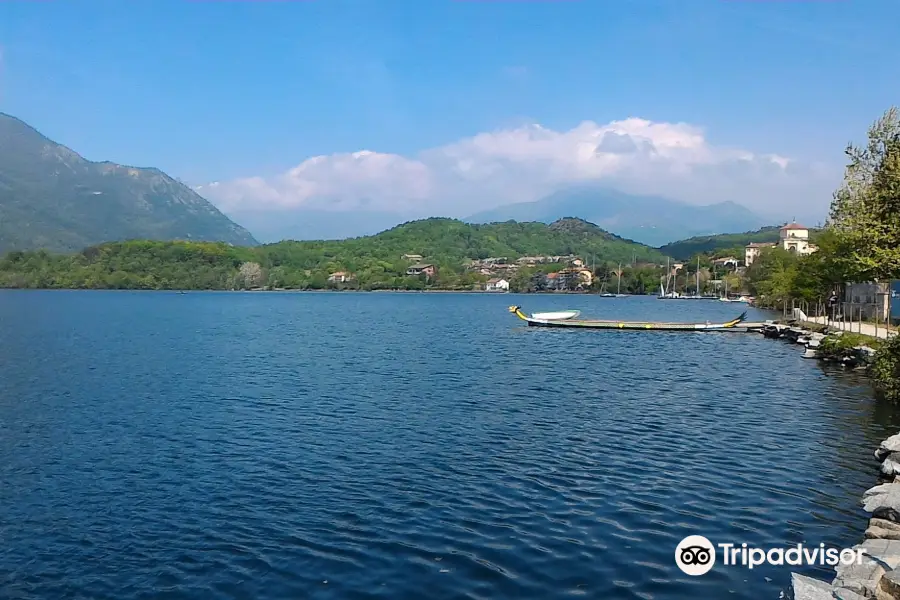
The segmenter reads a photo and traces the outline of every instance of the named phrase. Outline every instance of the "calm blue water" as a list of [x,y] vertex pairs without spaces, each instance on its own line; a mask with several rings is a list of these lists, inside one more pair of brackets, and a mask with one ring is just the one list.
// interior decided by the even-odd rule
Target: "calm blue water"
[[[898,414],[872,400],[862,379],[826,372],[790,345],[748,334],[547,330],[527,327],[505,311],[514,302],[529,311],[578,308],[587,316],[679,320],[729,319],[745,308],[735,304],[588,297],[439,294],[313,294],[70,292],[0,292],[0,597],[20,599],[423,598],[774,599],[789,582],[789,566],[743,570],[718,566],[704,577],[688,578],[674,566],[674,547],[686,534],[767,547],[803,542],[844,547],[860,542],[865,522],[858,498],[877,479],[873,448],[900,427]],[[831,577],[827,569],[805,573]]]

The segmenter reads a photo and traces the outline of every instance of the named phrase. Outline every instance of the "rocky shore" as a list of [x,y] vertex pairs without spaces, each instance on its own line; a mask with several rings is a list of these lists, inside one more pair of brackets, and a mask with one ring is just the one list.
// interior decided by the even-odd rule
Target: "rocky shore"
[[853,548],[863,550],[864,556],[861,564],[841,565],[836,568],[836,576],[831,583],[792,573],[792,591],[794,600],[862,600],[866,599],[887,600],[900,600],[900,433],[884,441],[875,452],[875,457],[881,463],[880,471],[883,482],[865,492],[862,499],[863,507],[871,516],[864,534],[865,541]]
[[816,359],[839,364],[844,367],[862,370],[866,369],[875,356],[876,350],[866,343],[867,337],[838,330],[831,331],[827,326],[811,324],[766,322],[759,331],[767,338],[780,339],[803,346],[805,350],[804,358]]
[[[880,483],[863,494],[862,503],[865,511],[871,515],[862,543],[854,546],[853,550],[862,550],[864,555],[861,564],[842,565],[836,566],[836,575],[831,583],[792,573],[791,597],[795,600],[900,600],[900,433],[884,440],[874,454],[880,465]],[[804,357],[834,363],[848,369],[865,370],[874,358],[875,350],[867,344],[870,338],[840,331],[833,331],[824,326],[800,321],[786,323],[766,322],[759,331],[765,336],[801,345],[805,349]]]

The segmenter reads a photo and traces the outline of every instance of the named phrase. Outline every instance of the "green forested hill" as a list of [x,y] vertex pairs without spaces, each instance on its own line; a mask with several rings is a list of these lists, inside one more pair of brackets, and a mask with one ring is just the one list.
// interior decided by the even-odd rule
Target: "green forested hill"
[[266,285],[276,287],[325,288],[329,274],[340,271],[354,274],[354,285],[364,288],[419,288],[427,284],[421,278],[405,276],[409,262],[400,257],[405,254],[421,254],[424,261],[439,266],[439,275],[427,285],[443,287],[467,287],[484,278],[464,271],[466,260],[499,257],[514,259],[522,256],[575,254],[588,259],[593,258],[597,263],[664,262],[664,257],[654,249],[619,238],[579,219],[563,219],[552,224],[510,222],[487,225],[470,225],[457,220],[436,218],[407,223],[376,235],[339,241],[288,241],[256,247],[233,247],[226,244],[138,241],[112,243],[89,248],[75,255],[55,255],[43,251],[10,253],[0,261],[0,287],[132,288],[155,289],[225,289]]
[[732,249],[740,249],[739,259],[743,254],[743,247],[752,242],[765,243],[778,241],[780,226],[769,226],[755,231],[735,234],[723,234],[693,237],[664,245],[658,249],[661,253],[679,260],[686,260],[698,254],[710,254]]
[[[732,254],[739,258],[743,257],[744,248],[751,243],[763,243],[778,242],[780,226],[768,226],[755,231],[733,234],[721,234],[705,236],[699,236],[677,241],[663,246],[658,249],[661,253],[679,260],[687,260],[699,254],[705,255]],[[810,228],[810,239],[815,241],[822,231],[820,228]]]
[[249,232],[233,222],[191,189],[156,169],[140,169],[107,162],[88,161],[73,151],[50,140],[19,119],[0,113],[0,252],[43,248],[56,251],[72,251],[103,242],[141,238],[168,240],[176,239],[221,241],[237,245],[252,245],[256,242]]

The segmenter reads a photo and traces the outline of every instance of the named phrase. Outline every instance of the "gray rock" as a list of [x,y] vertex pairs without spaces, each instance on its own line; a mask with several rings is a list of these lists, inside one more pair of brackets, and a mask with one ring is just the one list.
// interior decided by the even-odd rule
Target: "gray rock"
[[868,539],[877,539],[900,540],[900,524],[888,520],[876,518],[871,518],[864,535]]
[[876,518],[872,518],[869,522],[869,526],[882,528],[891,530],[900,533],[900,523],[890,521]]
[[900,570],[893,570],[888,572],[884,575],[879,583],[879,591],[884,598],[891,599],[896,599],[900,598]]
[[896,483],[886,483],[874,487],[864,492],[862,501],[865,510],[873,514],[874,517],[900,523],[900,484]]
[[900,474],[900,453],[896,452],[892,452],[883,459],[880,468],[881,472],[888,477],[892,477]]
[[844,588],[837,588],[832,591],[832,597],[838,600],[869,600],[867,597],[848,589]]
[[791,574],[793,595],[794,600],[832,600],[832,586],[828,583],[808,577],[793,573]]
[[868,539],[861,545],[866,554],[873,559],[878,561],[884,566],[886,570],[892,570],[900,566],[900,542],[894,540],[880,539]]
[[883,539],[868,539],[860,546],[854,547],[855,550],[861,548],[866,553],[861,562],[848,565],[840,564],[836,567],[836,577],[832,585],[861,595],[866,598],[875,598],[880,582],[884,574],[900,565],[900,541]]
[[865,530],[864,535],[866,539],[877,539],[900,540],[900,532],[897,532],[877,527],[870,527]]
[[876,458],[882,460],[892,452],[900,452],[900,434],[895,434],[882,442],[876,452]]
[[881,562],[865,556],[862,563],[847,565],[839,564],[836,568],[837,575],[833,583],[835,588],[843,588],[847,591],[856,593],[869,598],[874,597],[879,581],[886,571]]

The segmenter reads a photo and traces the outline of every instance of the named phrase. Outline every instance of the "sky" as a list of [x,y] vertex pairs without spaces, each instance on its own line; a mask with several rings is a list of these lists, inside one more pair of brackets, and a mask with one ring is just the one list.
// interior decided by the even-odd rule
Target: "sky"
[[841,181],[846,143],[864,141],[867,126],[900,98],[900,46],[893,42],[900,9],[896,0],[660,0],[632,1],[396,0],[216,1],[212,0],[0,1],[0,108],[90,159],[157,167],[192,186],[229,214],[262,223],[325,213],[338,220],[360,215],[462,216],[497,205],[532,200],[571,184],[596,181],[697,204],[731,200],[774,218],[824,218],[833,188]]

